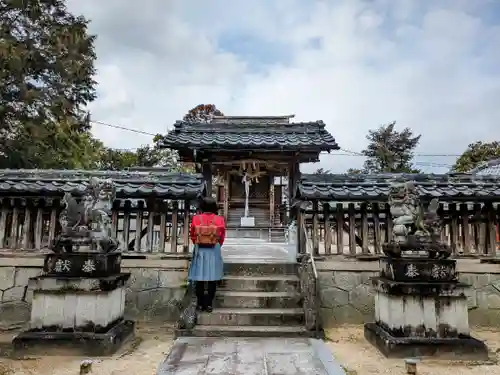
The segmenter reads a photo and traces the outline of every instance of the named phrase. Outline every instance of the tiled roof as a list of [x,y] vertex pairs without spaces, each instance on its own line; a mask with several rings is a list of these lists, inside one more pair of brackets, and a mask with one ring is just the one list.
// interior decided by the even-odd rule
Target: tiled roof
[[179,121],[175,123],[174,128],[164,137],[163,146],[175,149],[183,148],[226,149],[311,149],[321,151],[337,150],[339,147],[332,135],[325,128],[323,121],[290,123],[263,118],[241,118],[237,120],[233,118],[228,118],[224,121],[219,120],[211,123],[191,123]]
[[485,163],[472,170],[470,173],[477,175],[489,175],[500,176],[500,158],[498,159],[492,160]]
[[203,194],[205,186],[201,175],[197,174],[170,173],[166,172],[110,171],[57,170],[56,170],[5,170],[0,170],[0,195],[14,194],[37,195],[41,194],[53,196],[61,195],[66,192],[78,195],[82,194],[86,187],[90,177],[112,179],[116,185],[118,198],[138,198],[154,195],[167,199],[195,199]]
[[438,175],[408,174],[353,175],[303,175],[297,187],[296,197],[311,200],[329,200],[342,201],[387,200],[390,184],[394,181],[414,181],[421,197],[425,199],[431,199],[435,197],[442,201],[471,200],[493,200],[500,201],[500,177],[496,176],[461,174]]

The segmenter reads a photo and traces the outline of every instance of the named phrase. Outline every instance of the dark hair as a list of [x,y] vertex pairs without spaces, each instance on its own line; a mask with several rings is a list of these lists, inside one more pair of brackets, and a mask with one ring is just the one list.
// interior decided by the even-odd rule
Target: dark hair
[[211,197],[204,197],[201,201],[199,207],[202,213],[212,213],[217,215],[218,213],[218,206],[215,199]]

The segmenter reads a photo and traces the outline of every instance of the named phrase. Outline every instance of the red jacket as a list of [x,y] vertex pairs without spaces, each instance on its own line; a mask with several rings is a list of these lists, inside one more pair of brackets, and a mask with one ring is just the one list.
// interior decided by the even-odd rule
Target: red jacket
[[192,220],[190,228],[190,235],[191,239],[195,244],[196,238],[195,231],[195,227],[201,225],[203,222],[205,225],[213,220],[218,229],[219,238],[219,242],[221,246],[223,245],[226,231],[224,217],[209,213],[202,213],[204,214],[195,215]]

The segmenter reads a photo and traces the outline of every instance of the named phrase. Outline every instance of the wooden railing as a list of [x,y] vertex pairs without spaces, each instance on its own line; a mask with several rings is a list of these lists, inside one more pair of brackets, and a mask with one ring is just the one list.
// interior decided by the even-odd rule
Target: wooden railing
[[[340,202],[333,206],[325,205],[322,210],[318,209],[318,203],[314,203],[312,210],[302,210],[308,233],[313,242],[313,250],[315,255],[341,254],[354,256],[363,254],[372,255],[382,254],[382,244],[391,239],[392,225],[392,219],[387,204],[350,203],[346,205]],[[442,240],[450,246],[455,256],[473,256],[478,257],[494,255],[500,248],[498,241],[498,236],[500,216],[500,205],[475,203],[465,204],[441,204],[438,212],[443,222]]]
[[[388,204],[362,202],[345,204],[325,205],[319,210],[319,203],[313,203],[311,209],[301,211],[308,235],[312,242],[313,253],[317,255],[342,254],[346,255],[373,254],[381,254],[382,244],[390,239],[392,224]],[[176,253],[189,252],[189,223],[195,209],[184,201],[155,199],[133,200],[117,199],[114,204],[112,216],[113,228],[125,251],[136,253],[150,252],[167,253]],[[60,198],[24,197],[5,197],[0,200],[0,250],[47,250],[60,232],[59,216],[61,209]],[[456,256],[490,256],[495,254],[498,249],[498,224],[500,220],[500,205],[474,203],[442,204],[439,213],[443,221],[442,239],[451,246]]]
[[[129,200],[116,200],[112,212],[112,219],[113,231],[119,240],[124,251],[139,253],[144,252],[169,252],[174,253],[189,252],[189,228],[190,220],[194,212],[194,208],[184,201],[144,200],[135,201]],[[62,207],[59,199],[23,198],[2,199],[0,210],[0,250],[42,250],[49,249],[54,240],[60,232],[60,225],[58,220]]]

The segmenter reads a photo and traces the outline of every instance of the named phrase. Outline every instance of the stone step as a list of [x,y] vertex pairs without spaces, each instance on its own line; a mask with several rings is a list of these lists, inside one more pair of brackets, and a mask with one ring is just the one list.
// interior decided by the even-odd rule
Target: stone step
[[220,285],[219,290],[247,291],[280,292],[278,291],[289,292],[294,292],[299,290],[299,278],[295,275],[266,275],[262,276],[246,275],[238,276],[240,275],[229,275],[224,277]]
[[251,275],[259,276],[270,275],[296,275],[297,273],[298,265],[295,263],[278,263],[271,262],[267,263],[224,263],[224,271],[226,275],[236,276]]
[[259,326],[304,325],[304,311],[300,308],[279,309],[265,308],[217,308],[211,313],[202,312],[198,316],[198,324],[202,325],[231,326]]
[[230,291],[222,290],[217,292],[214,303],[215,307],[228,308],[300,308],[301,298],[299,294],[294,292],[269,292],[247,291]]
[[215,325],[197,325],[191,330],[181,330],[177,331],[177,336],[213,337],[279,337],[314,337],[314,333],[299,325],[295,326],[231,326],[223,325],[219,326]]

